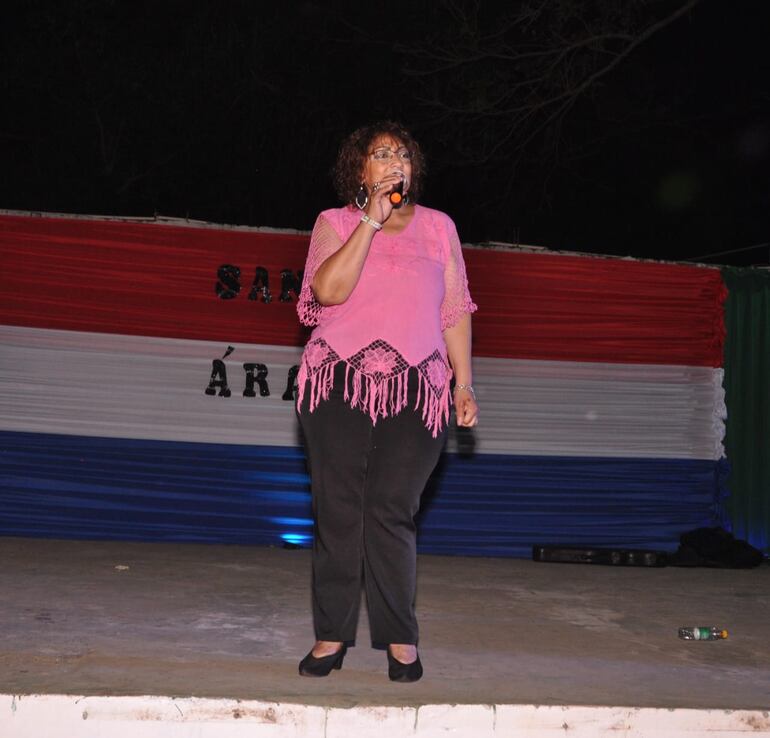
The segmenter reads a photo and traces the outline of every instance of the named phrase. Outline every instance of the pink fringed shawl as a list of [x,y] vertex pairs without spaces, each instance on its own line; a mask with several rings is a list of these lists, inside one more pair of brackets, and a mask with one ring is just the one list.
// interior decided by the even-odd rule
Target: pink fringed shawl
[[449,419],[451,373],[442,332],[457,322],[464,313],[477,310],[469,295],[460,242],[453,221],[441,212],[416,205],[413,218],[402,232],[392,237],[379,231],[374,237],[359,282],[345,303],[324,308],[315,299],[310,286],[315,273],[324,260],[340,248],[358,224],[361,213],[350,208],[327,210],[320,214],[313,230],[297,311],[302,322],[315,328],[304,352],[298,378],[300,404],[306,391],[310,391],[309,408],[312,412],[320,401],[327,399],[334,382],[334,367],[340,362],[346,363],[345,401],[369,414],[373,421],[399,413],[407,404],[407,372],[414,366],[420,379],[416,404],[426,425],[435,438]]

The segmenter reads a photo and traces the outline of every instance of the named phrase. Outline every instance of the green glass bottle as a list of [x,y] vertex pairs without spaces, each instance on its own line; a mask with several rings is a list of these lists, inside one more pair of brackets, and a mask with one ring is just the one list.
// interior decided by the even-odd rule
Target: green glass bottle
[[681,627],[678,632],[679,638],[686,640],[710,641],[726,639],[728,636],[728,631],[724,629],[714,626],[707,626],[705,627]]

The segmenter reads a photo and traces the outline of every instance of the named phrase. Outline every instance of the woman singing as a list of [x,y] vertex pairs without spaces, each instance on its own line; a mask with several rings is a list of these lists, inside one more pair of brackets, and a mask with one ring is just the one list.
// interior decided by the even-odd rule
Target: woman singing
[[[365,587],[373,646],[387,647],[390,680],[402,682],[417,681],[423,672],[417,650],[418,628],[415,613],[416,563],[416,530],[414,521],[422,491],[440,456],[453,400],[458,426],[476,426],[478,413],[471,377],[471,314],[476,308],[469,295],[459,238],[452,220],[446,214],[417,204],[425,165],[419,146],[407,130],[392,122],[382,122],[356,130],[342,143],[335,169],[335,185],[345,207],[321,212],[312,233],[298,309],[301,322],[315,328],[303,354],[299,376],[298,414],[304,434],[311,478],[314,519],[312,598],[316,644],[298,666],[301,675],[321,677],[341,667],[348,645],[355,641],[362,581]],[[455,380],[453,397],[449,387],[452,376]]]

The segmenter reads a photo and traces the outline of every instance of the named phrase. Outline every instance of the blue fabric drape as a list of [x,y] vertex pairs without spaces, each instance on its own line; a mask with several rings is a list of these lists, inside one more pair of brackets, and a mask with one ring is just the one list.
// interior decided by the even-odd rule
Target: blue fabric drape
[[524,557],[530,556],[532,544],[619,547],[673,551],[678,547],[680,534],[697,527],[718,525],[724,521],[723,505],[727,467],[726,461],[484,455],[470,458],[447,454],[442,459],[424,498],[419,537],[420,550],[433,553],[453,553]]
[[[101,438],[51,434],[1,432],[0,437],[0,535],[70,538],[275,545],[309,545],[312,537],[309,486],[302,451],[297,447],[251,446]],[[612,546],[674,550],[681,532],[722,522],[725,461],[480,455],[468,458],[445,453],[424,497],[420,517],[419,550],[424,553],[529,557],[532,544]]]

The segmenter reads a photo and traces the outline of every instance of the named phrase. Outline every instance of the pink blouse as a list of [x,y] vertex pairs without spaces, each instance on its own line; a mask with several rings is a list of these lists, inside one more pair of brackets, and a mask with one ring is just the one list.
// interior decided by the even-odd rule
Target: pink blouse
[[358,282],[345,303],[324,307],[316,301],[311,289],[312,278],[321,264],[344,244],[360,221],[361,213],[350,207],[326,210],[319,215],[313,230],[297,310],[302,324],[315,327],[303,354],[298,379],[300,404],[309,387],[311,411],[328,396],[334,381],[334,367],[341,361],[346,365],[345,401],[369,414],[373,421],[399,412],[407,405],[407,372],[415,366],[420,381],[416,409],[421,409],[424,422],[435,438],[449,418],[451,372],[442,331],[456,324],[463,314],[477,310],[470,297],[460,242],[453,221],[443,212],[417,205],[413,217],[401,234],[392,235],[376,232]]

